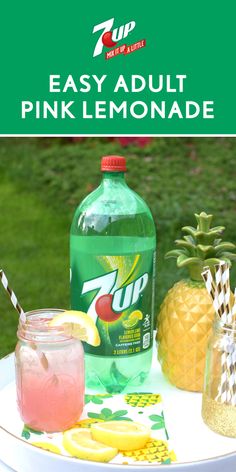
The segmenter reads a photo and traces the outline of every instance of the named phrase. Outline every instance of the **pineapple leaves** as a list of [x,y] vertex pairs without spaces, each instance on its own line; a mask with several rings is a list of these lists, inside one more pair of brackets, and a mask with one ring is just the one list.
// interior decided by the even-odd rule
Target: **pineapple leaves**
[[236,254],[229,252],[225,252],[223,253],[222,253],[220,257],[222,257],[220,258],[224,260],[228,259],[234,261],[236,260]]
[[26,425],[24,425],[21,435],[21,437],[23,437],[28,440],[29,438],[30,440],[31,434],[32,433],[38,435],[42,435],[43,433],[43,432],[35,430],[31,428]]
[[203,232],[208,232],[210,228],[212,221],[213,215],[208,215],[204,212],[201,212],[200,215],[196,214],[194,215],[197,221],[198,225],[198,229]]
[[226,228],[223,226],[216,226],[211,228],[211,225],[213,216],[209,215],[202,211],[200,214],[194,214],[197,222],[197,227],[189,226],[184,226],[182,230],[185,234],[182,239],[177,239],[175,242],[177,249],[168,252],[166,256],[168,258],[173,257],[177,259],[177,267],[182,268],[187,267],[192,281],[202,281],[201,274],[203,267],[207,265],[211,268],[216,264],[223,260],[231,265],[231,260],[236,260],[236,254],[233,253],[236,251],[236,245],[230,242],[224,242],[221,237],[221,235]]
[[190,242],[183,239],[177,239],[175,242],[178,247],[179,245],[179,247],[187,249],[187,254],[194,255],[194,244]]
[[102,395],[97,394],[93,395],[85,394],[85,404],[87,404],[91,402],[95,404],[103,404],[104,400],[102,400],[106,398],[110,398],[113,396],[110,394],[100,394]]
[[222,239],[220,238],[216,239],[215,239],[214,243],[215,247],[221,243],[222,241]]
[[195,245],[195,240],[192,236],[188,235],[185,235],[183,236],[184,240],[185,240],[194,245]]
[[209,230],[211,231],[208,232],[213,233],[213,232],[216,233],[222,234],[224,232],[225,228],[224,226],[218,226],[216,227],[215,227]]
[[206,253],[212,250],[214,250],[214,246],[210,245],[205,245],[200,244],[196,246],[198,247],[197,248],[203,253]]
[[195,236],[197,232],[197,229],[193,227],[190,226],[186,226],[182,228],[182,231],[187,233],[193,237],[195,241]]
[[161,415],[154,414],[149,416],[149,419],[154,423],[151,428],[153,430],[155,430],[164,429],[166,436],[167,441],[169,438],[165,423],[165,420],[163,411],[162,410]]
[[200,244],[195,248],[197,249],[196,254],[199,258],[203,260],[212,257],[214,257],[215,253],[215,249],[214,246],[210,245],[206,245]]
[[110,421],[114,420],[119,421],[132,421],[131,419],[126,416],[128,412],[127,410],[118,410],[113,413],[109,408],[103,408],[100,413],[92,412],[88,412],[88,417],[94,419],[99,419],[105,421]]
[[198,264],[199,264],[199,258],[197,257],[188,257],[182,254],[182,255],[179,256],[177,260],[177,265],[179,268],[184,267],[189,265]]
[[236,247],[235,244],[234,244],[230,242],[222,242],[222,243],[215,245],[215,251],[219,252],[224,251],[228,251],[235,250]]
[[219,264],[220,263],[220,259],[218,258],[207,258],[209,259],[205,259],[204,263],[206,264],[204,265],[211,267],[215,265],[215,264]]
[[165,257],[166,259],[171,258],[178,258],[181,254],[182,256],[183,252],[182,250],[176,250],[178,249],[174,250],[173,250],[166,253]]

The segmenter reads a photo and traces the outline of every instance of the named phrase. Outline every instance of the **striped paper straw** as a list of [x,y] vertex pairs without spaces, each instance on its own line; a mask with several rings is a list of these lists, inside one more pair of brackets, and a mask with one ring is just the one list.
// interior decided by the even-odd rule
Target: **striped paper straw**
[[235,386],[235,376],[233,358],[234,349],[234,345],[233,341],[229,335],[227,350],[227,361],[226,359],[227,365],[228,384],[227,395],[227,403],[230,404],[232,403],[234,394]]
[[233,390],[232,403],[235,407],[236,405],[236,346],[234,343],[234,350],[232,354],[232,359],[234,374],[234,383],[232,389]]
[[202,275],[207,290],[212,299],[214,308],[216,313],[220,316],[221,314],[219,310],[219,306],[217,294],[216,286],[211,273],[210,269],[207,267],[205,267],[204,270],[201,275]]
[[[13,290],[10,288],[7,277],[2,269],[0,269],[0,276],[2,284],[4,288],[8,294],[12,303],[12,304],[17,311],[20,316],[20,320],[24,323],[26,322],[26,317],[25,313],[23,309],[19,303],[17,298]],[[31,347],[36,351],[41,363],[44,368],[44,369],[48,369],[48,361],[46,355],[37,348],[36,344],[32,343],[31,342]]]
[[[235,407],[236,405],[236,341],[234,338],[234,349],[232,355],[232,359],[234,374],[234,379],[233,392],[232,403]],[[235,287],[234,294],[234,303],[231,311],[232,317],[233,337],[234,335],[234,331],[236,328],[236,289]]]
[[10,287],[8,283],[8,280],[3,270],[1,268],[0,272],[0,276],[2,284],[4,288],[8,294],[12,303],[12,304],[19,314],[20,316],[21,321],[24,322],[26,321],[26,317],[25,313],[23,309],[19,303],[17,298],[14,292]]
[[[221,383],[219,387],[218,398],[222,403],[226,403],[230,404],[232,402],[234,383],[235,382],[234,373],[233,361],[231,352],[233,347],[233,343],[229,335],[225,333],[225,340],[221,357],[221,366],[222,370]],[[229,304],[230,300],[229,266],[224,261],[220,261],[220,263],[215,266],[215,272],[216,288],[218,293],[218,297],[219,309],[221,317],[223,324],[230,324],[231,318],[231,313]]]
[[221,372],[222,370],[221,378],[221,382],[218,389],[218,394],[216,398],[216,400],[221,402],[222,403],[226,403],[228,399],[228,371],[227,358],[227,354],[224,346],[221,355]]
[[230,334],[224,334],[224,341],[222,346],[221,359],[221,368],[222,372],[221,377],[221,382],[218,389],[218,394],[215,400],[228,404],[233,404],[234,399],[236,392],[235,375],[234,364],[235,348],[234,343]]
[[224,324],[226,323],[226,318],[227,314],[225,306],[225,298],[223,285],[222,276],[222,272],[221,268],[224,263],[222,260],[219,264],[215,265],[215,274],[216,288],[218,296],[219,310],[221,318]]
[[221,265],[222,277],[222,281],[224,296],[225,307],[226,315],[226,323],[229,325],[233,324],[232,323],[232,315],[230,307],[230,279],[229,264],[225,263]]
[[236,289],[235,287],[234,294],[234,304],[233,304],[231,312],[232,316],[232,321],[233,329],[236,329]]

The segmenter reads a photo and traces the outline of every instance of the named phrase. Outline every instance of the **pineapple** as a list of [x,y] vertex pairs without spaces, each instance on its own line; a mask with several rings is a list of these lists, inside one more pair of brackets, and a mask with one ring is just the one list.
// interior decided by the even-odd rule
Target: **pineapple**
[[138,450],[130,451],[122,451],[123,456],[132,458],[135,462],[138,461],[143,461],[153,463],[161,462],[160,463],[176,461],[176,457],[174,451],[169,451],[167,442],[162,440],[158,440],[151,437],[147,443],[144,448]]
[[155,394],[138,392],[139,393],[134,393],[126,394],[125,397],[125,402],[131,406],[134,407],[139,407],[141,408],[153,405],[155,405],[161,402],[161,397],[159,394]]
[[189,272],[189,278],[177,282],[168,292],[161,306],[158,321],[157,339],[159,344],[158,355],[164,373],[172,384],[182,389],[192,391],[202,391],[205,362],[205,356],[208,338],[211,332],[214,315],[213,305],[201,277],[201,273],[206,265],[212,267],[221,260],[228,262],[236,258],[236,255],[231,252],[235,250],[236,246],[229,242],[222,242],[221,235],[225,228],[221,226],[211,228],[212,216],[203,212],[199,215],[195,213],[197,228],[188,226],[181,229],[186,235],[181,239],[176,241],[177,249],[171,251],[166,254],[166,258],[175,257],[179,268],[186,267]]

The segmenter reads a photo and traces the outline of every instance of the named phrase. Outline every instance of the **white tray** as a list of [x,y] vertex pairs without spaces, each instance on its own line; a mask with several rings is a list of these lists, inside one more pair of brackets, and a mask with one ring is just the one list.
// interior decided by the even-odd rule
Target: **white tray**
[[[144,466],[100,464],[61,456],[42,450],[16,437],[2,426],[0,416],[0,460],[17,472],[48,472],[54,470],[58,472],[109,472],[125,472],[128,468],[128,472],[141,472],[144,468],[151,471],[167,472],[171,471],[175,472],[222,472],[222,468],[228,472],[236,471],[236,439],[227,438],[214,433],[207,428],[201,418],[201,394],[190,393],[179,390],[169,384],[163,376],[157,363],[155,355],[151,374],[147,382],[135,391],[154,391],[160,393],[163,398],[165,417],[169,434],[173,442],[173,447],[179,461],[170,465],[156,465]],[[11,354],[0,361],[0,394],[4,388],[9,389],[11,382],[14,389],[14,356]],[[11,410],[11,400],[5,405],[1,405],[2,408]],[[0,471],[5,470],[0,467]]]

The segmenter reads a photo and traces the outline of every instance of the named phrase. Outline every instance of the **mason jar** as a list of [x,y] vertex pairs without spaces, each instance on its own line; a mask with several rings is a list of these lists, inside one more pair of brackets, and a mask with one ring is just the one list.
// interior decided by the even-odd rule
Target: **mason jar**
[[219,322],[214,325],[212,337],[209,340],[206,361],[204,385],[202,404],[202,416],[205,423],[214,431],[220,434],[231,437],[236,437],[236,327],[224,326]]
[[73,426],[81,416],[84,404],[84,354],[81,342],[65,334],[63,327],[50,327],[49,323],[53,317],[64,311],[56,309],[41,309],[26,313],[26,322],[20,320],[17,333],[18,341],[15,352],[17,402],[21,417],[25,424],[35,430],[50,432],[63,431]]

